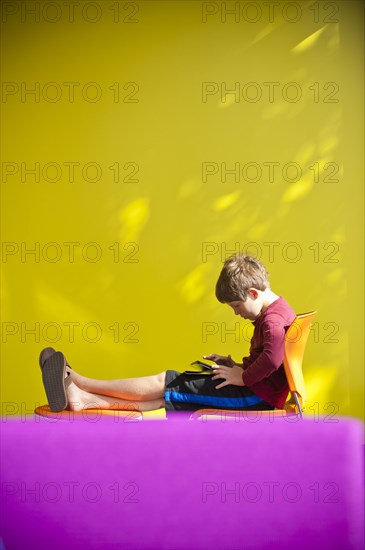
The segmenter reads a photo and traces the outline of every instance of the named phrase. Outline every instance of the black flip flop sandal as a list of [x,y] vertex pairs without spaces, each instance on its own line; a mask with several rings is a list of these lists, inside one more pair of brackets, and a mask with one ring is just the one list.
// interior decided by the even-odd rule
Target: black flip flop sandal
[[66,359],[61,352],[54,352],[43,362],[42,369],[42,378],[49,405],[52,412],[59,412],[63,410],[67,407],[68,403],[66,392],[67,387],[71,384],[71,375],[65,378],[66,368]]
[[42,350],[39,357],[39,365],[42,371],[45,361],[56,352],[56,350],[55,349],[51,347],[47,347]]

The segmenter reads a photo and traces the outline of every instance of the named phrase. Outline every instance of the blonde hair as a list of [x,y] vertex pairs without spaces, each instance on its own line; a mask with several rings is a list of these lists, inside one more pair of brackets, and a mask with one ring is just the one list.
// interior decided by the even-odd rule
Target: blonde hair
[[221,303],[225,303],[235,301],[245,301],[247,296],[247,291],[250,287],[262,291],[270,287],[268,278],[269,274],[261,261],[254,257],[241,254],[237,254],[226,259],[216,285],[216,297]]

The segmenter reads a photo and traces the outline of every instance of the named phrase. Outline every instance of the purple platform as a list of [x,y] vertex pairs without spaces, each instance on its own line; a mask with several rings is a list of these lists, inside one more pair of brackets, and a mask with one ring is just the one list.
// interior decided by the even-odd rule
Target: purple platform
[[359,420],[341,417],[332,422],[325,418],[297,421],[281,419],[261,419],[256,422],[247,421],[208,422],[188,421],[183,414],[165,421],[122,422],[107,417],[94,421],[56,422],[34,417],[2,419],[1,426],[2,511],[0,548],[7,550],[113,550],[128,549],[257,550],[363,550],[363,426]]

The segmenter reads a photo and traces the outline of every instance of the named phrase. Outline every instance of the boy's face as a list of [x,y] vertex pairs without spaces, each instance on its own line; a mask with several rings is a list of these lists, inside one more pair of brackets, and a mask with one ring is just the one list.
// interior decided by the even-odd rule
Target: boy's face
[[261,311],[263,305],[261,297],[259,292],[255,289],[249,289],[247,292],[247,296],[245,301],[240,301],[226,302],[234,311],[235,315],[239,315],[245,319],[253,320],[257,319]]

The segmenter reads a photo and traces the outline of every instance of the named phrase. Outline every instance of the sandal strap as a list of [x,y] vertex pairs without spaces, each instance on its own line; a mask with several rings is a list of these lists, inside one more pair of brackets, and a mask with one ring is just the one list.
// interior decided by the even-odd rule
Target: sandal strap
[[[39,357],[39,364],[41,368],[42,370],[44,365],[44,364],[55,352],[56,354],[56,350],[55,349],[51,347],[47,347],[42,350]],[[66,366],[68,366],[72,371],[72,368],[70,364],[68,363],[66,357]]]

